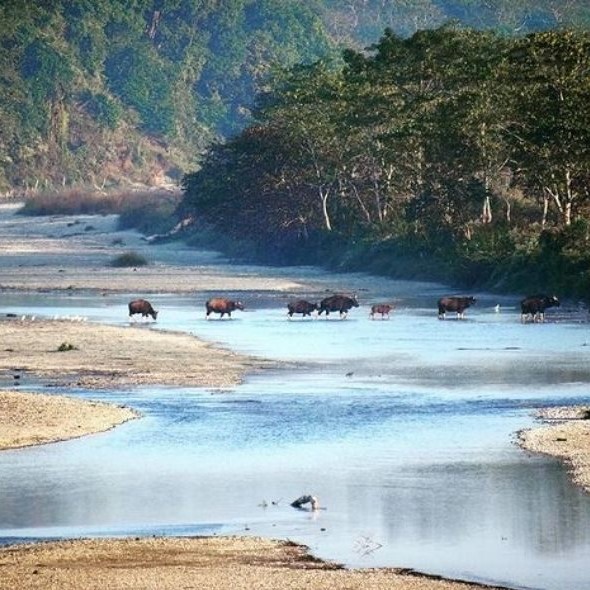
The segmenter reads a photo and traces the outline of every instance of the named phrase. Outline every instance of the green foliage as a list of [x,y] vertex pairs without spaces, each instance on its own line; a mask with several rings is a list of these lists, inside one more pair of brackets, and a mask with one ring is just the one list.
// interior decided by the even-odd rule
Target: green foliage
[[135,47],[125,47],[111,54],[104,65],[111,86],[124,102],[136,109],[140,115],[143,127],[147,132],[165,135],[173,134],[174,128],[174,110],[171,92],[171,75],[148,43],[142,43]]
[[[448,104],[436,100],[461,88],[468,77],[477,85],[495,85],[494,93],[513,103],[500,78],[488,77],[494,71],[494,57],[505,55],[497,38],[498,51],[483,51],[482,37],[454,26],[454,33],[427,30],[454,21],[482,30],[498,28],[510,35],[525,35],[543,28],[572,26],[579,31],[589,28],[590,12],[586,0],[570,0],[556,11],[555,0],[395,0],[301,1],[295,0],[134,0],[126,3],[119,0],[5,0],[0,3],[0,188],[50,187],[84,183],[102,185],[126,179],[148,183],[156,168],[192,170],[213,136],[232,136],[251,123],[254,94],[271,90],[271,76],[282,69],[332,58],[336,49],[346,44],[357,49],[378,42],[379,69],[366,52],[349,57],[350,75],[358,85],[342,87],[337,91],[362,92],[373,108],[360,108],[343,95],[336,107],[348,120],[348,130],[337,138],[345,152],[348,133],[368,147],[367,160],[390,160],[393,143],[380,141],[381,135],[409,147],[399,168],[390,179],[391,186],[385,202],[380,198],[368,216],[383,216],[384,208],[400,209],[402,204],[390,195],[416,191],[405,172],[420,165],[420,149],[436,149],[436,142],[422,146],[421,136],[440,114],[449,115]],[[501,107],[494,113],[479,93],[467,88],[456,98],[456,117],[472,123],[460,133],[440,134],[452,151],[469,135],[473,168],[485,164],[490,175],[504,151],[498,132],[504,124]],[[570,91],[563,106],[573,110],[588,90],[581,84],[578,99]],[[368,176],[346,190],[364,190],[373,183]],[[475,59],[455,60],[456,54],[467,48]],[[385,27],[391,27],[391,38],[377,41]],[[332,125],[323,114],[315,130]],[[354,199],[346,205],[367,209],[367,204]],[[388,63],[395,53],[400,67],[394,71]],[[427,96],[422,90],[438,88],[437,95]],[[555,53],[562,60],[565,51],[556,46]],[[343,223],[341,210],[331,212]],[[370,94],[374,84],[383,92]],[[560,118],[550,117],[548,126]]]
[[89,91],[85,91],[81,94],[80,98],[84,103],[86,111],[91,115],[98,124],[109,129],[116,129],[121,120],[123,113],[122,109],[116,101],[101,93],[95,94]]
[[[398,261],[413,261],[414,267],[437,277],[440,273],[465,284],[507,285],[510,273],[541,287],[550,283],[564,291],[581,294],[590,287],[590,258],[579,254],[587,240],[588,182],[590,172],[587,104],[588,32],[539,33],[522,39],[508,39],[488,32],[466,31],[450,25],[431,31],[420,31],[407,40],[387,31],[369,55],[345,50],[342,67],[322,62],[297,67],[275,80],[273,88],[258,98],[257,122],[228,143],[212,148],[199,171],[185,177],[183,206],[225,233],[271,246],[291,259],[322,244],[324,263],[337,253],[334,265],[354,268],[369,257],[368,269],[399,273]],[[401,264],[409,273],[412,263]]]
[[151,235],[164,233],[170,230],[177,222],[176,212],[179,202],[179,198],[177,194],[157,192],[137,192],[122,199],[119,211],[119,229],[136,229],[144,234]]

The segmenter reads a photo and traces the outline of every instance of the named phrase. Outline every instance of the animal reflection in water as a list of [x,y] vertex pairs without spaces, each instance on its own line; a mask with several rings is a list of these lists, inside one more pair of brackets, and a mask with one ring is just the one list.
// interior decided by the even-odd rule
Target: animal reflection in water
[[128,304],[129,314],[129,318],[132,319],[134,315],[141,314],[141,319],[146,318],[150,316],[155,320],[157,319],[158,311],[154,310],[150,302],[144,299],[139,299],[132,301]]
[[215,313],[220,314],[220,320],[226,313],[231,320],[231,313],[237,309],[243,311],[245,308],[242,302],[224,298],[212,298],[206,302],[206,317],[208,320],[211,313]]

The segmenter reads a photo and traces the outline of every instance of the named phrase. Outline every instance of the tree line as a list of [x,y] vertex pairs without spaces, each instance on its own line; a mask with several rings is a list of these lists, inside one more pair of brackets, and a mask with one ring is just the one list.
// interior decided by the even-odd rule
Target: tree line
[[0,190],[90,185],[107,186],[132,181],[150,184],[164,175],[175,180],[198,165],[201,153],[215,137],[229,137],[250,123],[253,95],[267,88],[269,76],[276,68],[311,62],[334,54],[342,45],[359,49],[376,41],[387,25],[402,37],[454,20],[479,29],[494,29],[509,35],[573,25],[589,28],[590,16],[587,0],[370,0],[132,0],[2,0],[0,8]]
[[379,41],[366,51],[344,49],[340,60],[293,67],[257,98],[254,123],[231,140],[211,146],[199,171],[184,176],[184,207],[228,234],[251,241],[285,260],[302,260],[312,252],[316,261],[337,251],[335,262],[392,273],[419,268],[469,284],[554,287],[584,296],[590,286],[589,259],[585,252],[590,233],[590,33],[580,30],[544,31],[517,37],[447,25],[404,38],[387,29]]

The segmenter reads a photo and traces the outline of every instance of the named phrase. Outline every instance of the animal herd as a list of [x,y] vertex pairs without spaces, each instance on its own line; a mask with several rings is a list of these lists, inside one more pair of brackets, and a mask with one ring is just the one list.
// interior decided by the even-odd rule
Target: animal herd
[[[327,319],[331,313],[339,313],[340,319],[345,319],[352,308],[360,306],[355,295],[351,296],[336,294],[323,299],[318,303],[312,302],[302,299],[289,302],[287,306],[287,315],[290,320],[295,314],[311,317],[316,311],[319,318],[324,312]],[[521,321],[543,322],[546,308],[561,306],[557,296],[541,295],[528,296],[520,302],[521,314]],[[478,301],[473,296],[446,296],[438,299],[438,319],[445,320],[447,311],[457,313],[457,319],[463,319],[465,310]],[[242,302],[222,297],[215,297],[205,302],[207,320],[212,313],[219,314],[220,319],[226,315],[230,318],[233,311],[238,310],[244,311],[245,307]],[[158,311],[154,309],[150,302],[144,299],[135,299],[128,304],[130,318],[140,314],[143,319],[151,316],[153,320],[157,319]],[[378,303],[371,306],[370,319],[380,316],[382,320],[388,318],[390,313],[396,307],[390,303]]]

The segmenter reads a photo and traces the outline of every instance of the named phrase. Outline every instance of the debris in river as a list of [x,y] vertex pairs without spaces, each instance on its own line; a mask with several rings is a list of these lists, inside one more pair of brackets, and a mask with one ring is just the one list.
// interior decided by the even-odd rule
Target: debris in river
[[303,507],[307,504],[311,504],[311,510],[315,511],[319,510],[319,501],[316,496],[308,495],[302,495],[291,503],[291,506],[300,509],[307,509],[307,507]]
[[369,536],[361,536],[354,542],[354,550],[361,555],[366,556],[371,554],[379,549],[383,547],[383,545],[374,540]]

